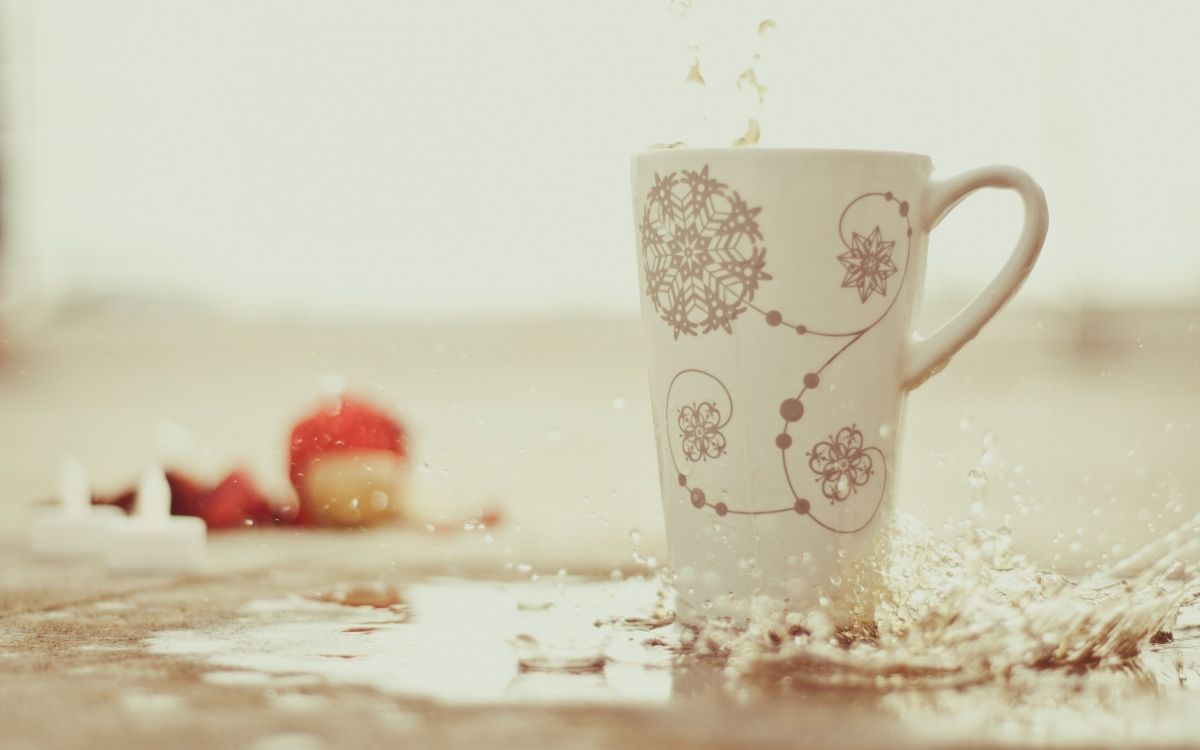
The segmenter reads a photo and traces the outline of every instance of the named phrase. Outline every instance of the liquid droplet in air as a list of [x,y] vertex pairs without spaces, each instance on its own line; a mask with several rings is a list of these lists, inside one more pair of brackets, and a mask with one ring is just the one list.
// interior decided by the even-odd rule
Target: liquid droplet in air
[[669,9],[674,13],[680,17],[685,16],[692,6],[692,0],[669,0]]
[[757,145],[759,141],[760,135],[759,125],[757,119],[749,117],[746,133],[732,144],[736,147]]
[[981,488],[986,484],[988,479],[986,471],[978,466],[969,470],[967,474],[968,483],[975,488]]
[[740,74],[736,80],[735,84],[738,89],[750,88],[754,90],[758,103],[762,105],[767,86],[758,82],[755,70],[752,68],[748,68]]

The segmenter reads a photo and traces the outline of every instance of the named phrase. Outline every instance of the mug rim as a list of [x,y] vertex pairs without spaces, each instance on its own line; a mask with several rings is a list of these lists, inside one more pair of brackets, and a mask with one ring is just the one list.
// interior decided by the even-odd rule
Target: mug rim
[[634,160],[653,155],[668,154],[690,154],[694,155],[717,154],[727,155],[761,153],[779,156],[787,155],[861,157],[874,157],[913,160],[932,164],[932,157],[923,153],[889,150],[837,148],[783,147],[765,147],[753,146],[697,147],[684,146],[679,148],[648,148],[634,154]]

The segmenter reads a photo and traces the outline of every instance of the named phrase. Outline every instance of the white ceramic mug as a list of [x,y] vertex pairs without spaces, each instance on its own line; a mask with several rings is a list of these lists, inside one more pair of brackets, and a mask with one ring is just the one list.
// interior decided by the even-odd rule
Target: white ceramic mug
[[[1048,215],[1043,192],[1026,173],[1007,167],[986,167],[940,182],[931,181],[932,160],[924,155],[888,152],[731,148],[654,150],[635,156],[633,177],[643,315],[670,561],[676,579],[678,615],[684,623],[697,624],[710,616],[741,617],[752,595],[763,594],[801,608],[839,591],[842,567],[863,553],[876,536],[882,513],[891,506],[905,393],[936,373],[1015,293],[1035,263],[1047,231]],[[937,332],[924,338],[914,334],[929,232],[967,194],[984,187],[1013,189],[1024,200],[1024,227],[1010,259],[983,292]]]

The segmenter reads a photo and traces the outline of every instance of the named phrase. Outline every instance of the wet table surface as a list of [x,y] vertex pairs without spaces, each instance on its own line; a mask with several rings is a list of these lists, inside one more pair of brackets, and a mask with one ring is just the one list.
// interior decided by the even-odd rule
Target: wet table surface
[[[718,659],[680,654],[678,627],[664,618],[653,564],[664,551],[637,330],[627,323],[527,324],[502,329],[248,326],[128,315],[111,320],[77,320],[11,343],[0,367],[7,497],[0,499],[0,747],[206,747],[313,748],[344,745],[662,747],[1038,745],[1168,746],[1200,743],[1194,632],[1184,627],[1131,670],[1088,675],[1058,674],[1031,691],[994,684],[963,690],[872,691],[803,688],[730,675]],[[928,523],[965,513],[972,502],[963,480],[988,433],[999,454],[981,522],[1013,516],[1014,538],[1041,561],[1077,567],[1160,535],[1179,514],[1199,511],[1200,465],[1194,462],[1197,356],[1195,324],[1187,317],[1153,329],[1178,328],[1160,347],[1133,328],[1110,340],[1079,321],[1010,322],[1010,334],[969,353],[913,399],[901,498]],[[350,532],[251,529],[210,535],[208,569],[196,576],[118,576],[93,560],[50,562],[34,559],[24,544],[28,504],[52,491],[63,454],[82,457],[103,493],[126,487],[152,458],[187,434],[191,470],[246,464],[269,489],[281,489],[285,426],[331,378],[401,410],[416,434],[415,522],[405,528]],[[1060,499],[1029,517],[1013,512],[1011,488]],[[443,530],[485,506],[503,511],[495,529]],[[1106,403],[1090,422],[1066,417]],[[1125,431],[1096,429],[1112,420]]]
[[[468,575],[494,569],[497,558],[478,548],[504,543],[500,531],[489,545],[471,533],[438,540],[423,530],[379,530],[359,534],[259,530],[214,537],[206,575],[114,577],[88,562],[34,563],[6,544],[0,629],[0,720],[5,746],[124,746],[321,747],[395,744],[437,747],[560,745],[585,747],[672,746],[922,747],[960,744],[1185,745],[1195,741],[1200,631],[1180,629],[1174,643],[1158,646],[1132,670],[1110,670],[1090,675],[1060,673],[1037,681],[1038,690],[997,684],[945,690],[855,690],[790,687],[786,680],[730,676],[717,658],[679,653],[680,629],[663,615],[658,582],[632,573],[617,580],[558,576],[485,579]],[[454,558],[466,577],[441,575],[436,558]]]

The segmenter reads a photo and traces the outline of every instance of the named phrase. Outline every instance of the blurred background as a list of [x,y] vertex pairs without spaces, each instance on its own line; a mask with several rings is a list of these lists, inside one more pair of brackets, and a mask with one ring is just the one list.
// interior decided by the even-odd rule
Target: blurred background
[[[664,551],[640,332],[628,159],[651,144],[729,145],[757,120],[763,145],[892,149],[930,153],[942,178],[989,162],[1019,165],[1041,181],[1051,206],[1051,229],[1042,259],[1019,298],[949,368],[911,397],[898,503],[937,529],[964,518],[1013,528],[1016,544],[1048,565],[1079,570],[1158,536],[1200,509],[1200,257],[1192,224],[1199,196],[1198,5],[1188,2],[852,2],[414,2],[291,0],[8,0],[3,5],[0,413],[0,517],[11,530],[28,502],[51,494],[63,455],[82,457],[102,491],[126,487],[150,460],[174,460],[213,474],[244,464],[268,487],[286,487],[286,426],[323,394],[345,389],[397,410],[413,432],[417,499],[426,518],[448,518],[496,504],[516,530],[509,557],[575,555],[586,568],[628,564],[631,553]],[[1021,207],[1013,195],[981,193],[955,211],[932,238],[923,328],[929,331],[983,287],[1016,239]],[[761,102],[736,80],[749,68],[766,88]],[[706,84],[685,81],[697,62]]]

